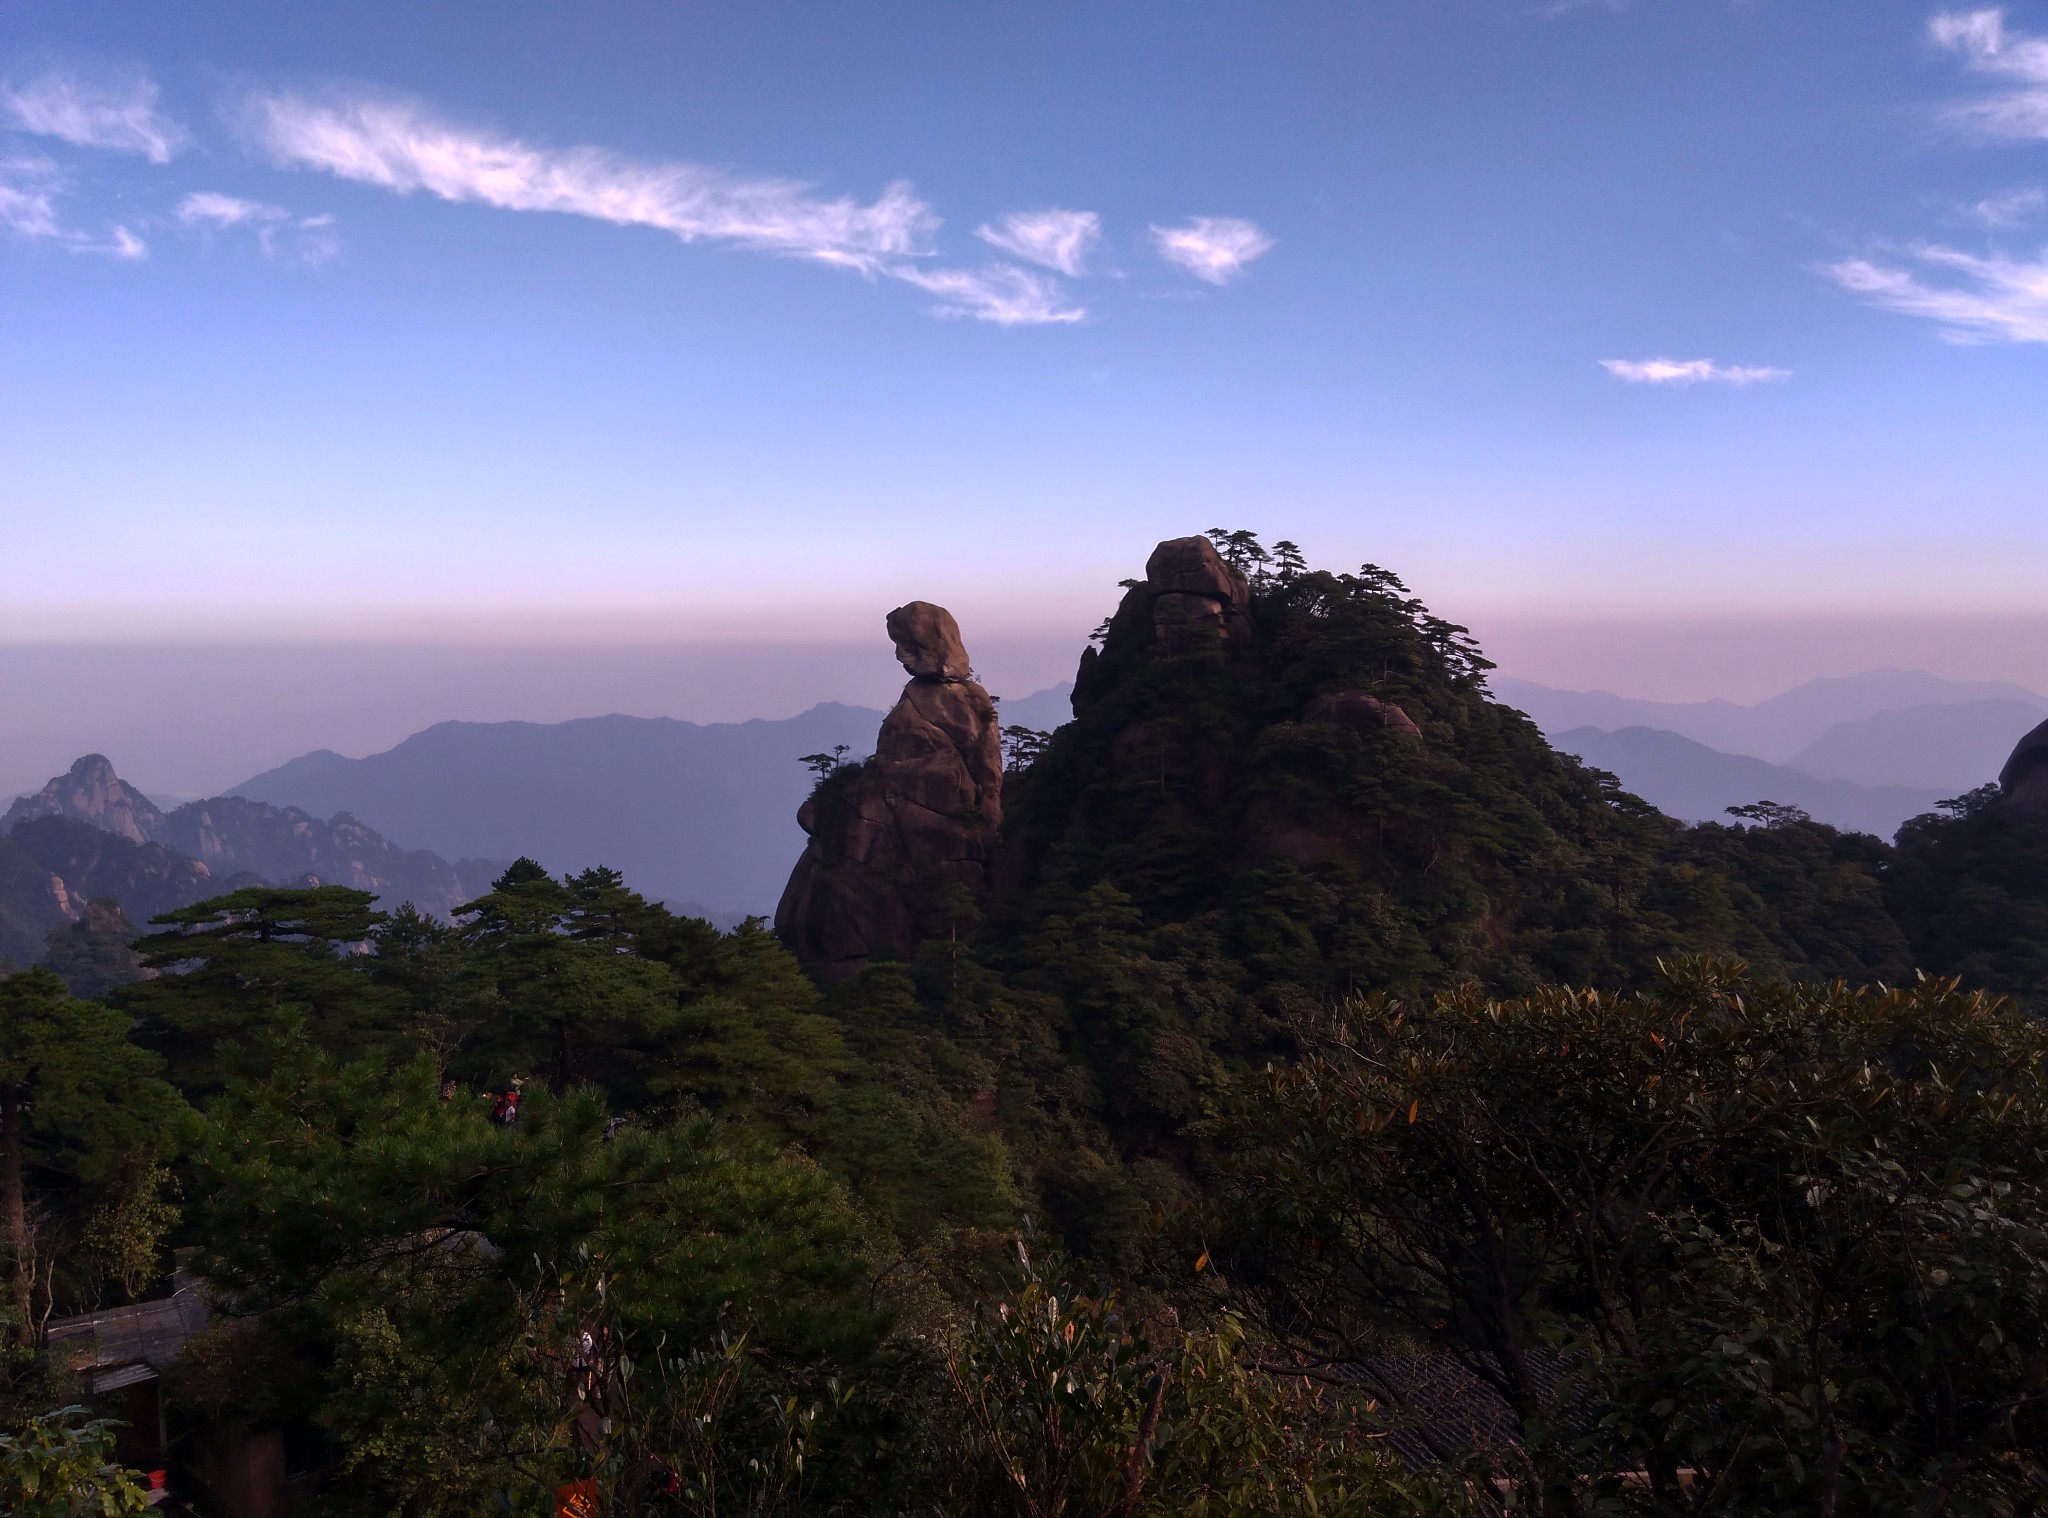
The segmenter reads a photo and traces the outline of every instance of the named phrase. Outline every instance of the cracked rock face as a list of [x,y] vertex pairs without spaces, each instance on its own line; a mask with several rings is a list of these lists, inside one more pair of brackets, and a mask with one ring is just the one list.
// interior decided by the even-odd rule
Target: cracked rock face
[[971,667],[955,619],[940,606],[915,601],[888,614],[887,630],[911,679],[879,732],[875,756],[830,775],[798,814],[810,839],[777,907],[776,930],[804,961],[836,977],[855,973],[874,953],[908,954],[920,939],[944,931],[949,901],[984,896],[1000,831],[1002,762],[997,712],[985,690],[971,679]]

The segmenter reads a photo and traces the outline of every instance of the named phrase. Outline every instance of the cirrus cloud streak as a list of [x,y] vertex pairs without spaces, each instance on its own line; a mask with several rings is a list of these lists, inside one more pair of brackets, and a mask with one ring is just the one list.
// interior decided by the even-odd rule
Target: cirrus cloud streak
[[1101,222],[1097,213],[1056,209],[1010,213],[997,224],[977,227],[976,236],[1011,255],[1070,276],[1084,275],[1088,255],[1100,240]]
[[1659,357],[1646,360],[1601,359],[1600,365],[1622,381],[1634,384],[1685,386],[1702,383],[1712,383],[1739,387],[1760,383],[1782,382],[1792,376],[1789,370],[1758,366],[1722,365],[1708,359],[1681,360]]
[[0,107],[15,126],[32,133],[56,138],[70,144],[139,154],[155,164],[166,164],[187,142],[183,129],[156,111],[157,85],[143,77],[114,83],[91,84],[61,73],[49,73],[18,87],[0,89]]
[[[554,149],[441,120],[419,105],[391,98],[315,99],[286,92],[248,97],[240,115],[254,143],[273,161],[404,194],[420,190],[444,200],[526,212],[549,212],[657,229],[686,242],[708,241],[807,260],[907,283],[938,298],[934,311],[1008,326],[1075,322],[1085,315],[1056,280],[1006,262],[965,269],[923,265],[941,219],[904,181],[893,182],[872,202],[819,197],[808,184],[780,178],[742,176],[695,163],[638,163],[597,147]],[[1016,232],[1036,261],[1083,256],[1087,239],[1070,227],[1065,238],[1029,223]]]
[[125,225],[112,225],[103,237],[66,227],[56,207],[65,186],[56,165],[47,159],[0,159],[0,228],[25,241],[46,242],[72,253],[110,257],[123,262],[138,262],[147,257],[147,244]]
[[1875,307],[1940,323],[1948,340],[1959,343],[2010,342],[2048,342],[2048,251],[2031,261],[1996,254],[1980,255],[1937,244],[1919,243],[1905,253],[1921,269],[1865,258],[1845,259],[1824,267],[1822,273]]
[[1945,114],[1953,124],[1996,138],[2048,139],[2048,38],[2008,31],[2003,9],[1981,9],[1976,11],[1939,13],[1929,21],[1929,36],[1936,45],[1959,55],[1970,70],[2015,81],[2013,87],[1998,91],[1983,99],[1954,105]]
[[876,273],[884,260],[922,253],[939,219],[902,181],[891,185],[872,203],[819,198],[805,185],[785,179],[744,177],[690,163],[640,164],[593,146],[556,150],[439,121],[415,104],[391,99],[320,101],[280,92],[249,98],[243,116],[258,147],[280,165],[312,169],[402,194],[421,190],[445,200],[486,205],[505,210],[552,212],[662,230],[686,242],[710,239]]

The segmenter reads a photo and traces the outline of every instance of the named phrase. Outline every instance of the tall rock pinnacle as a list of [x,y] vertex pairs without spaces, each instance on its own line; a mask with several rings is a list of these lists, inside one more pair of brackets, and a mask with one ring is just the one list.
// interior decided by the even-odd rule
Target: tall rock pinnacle
[[834,976],[851,974],[877,952],[908,953],[919,940],[942,930],[950,896],[982,897],[1000,833],[1002,758],[995,704],[975,681],[956,621],[943,607],[913,601],[889,613],[886,628],[910,680],[879,732],[875,756],[830,774],[798,814],[809,841],[789,880],[776,914],[776,930],[803,960]]

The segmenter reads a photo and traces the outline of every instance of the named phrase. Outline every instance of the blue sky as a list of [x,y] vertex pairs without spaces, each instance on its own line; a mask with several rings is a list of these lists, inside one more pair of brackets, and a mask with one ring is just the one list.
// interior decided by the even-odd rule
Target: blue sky
[[866,637],[882,609],[914,594],[945,601],[991,636],[1079,638],[1158,537],[1223,523],[1297,539],[1319,563],[1385,562],[1460,621],[2013,616],[2043,608],[2048,559],[2048,3],[1971,11],[1877,0],[1662,0],[1570,5],[1457,0],[1305,5],[261,4],[15,0],[0,38],[1,641]]

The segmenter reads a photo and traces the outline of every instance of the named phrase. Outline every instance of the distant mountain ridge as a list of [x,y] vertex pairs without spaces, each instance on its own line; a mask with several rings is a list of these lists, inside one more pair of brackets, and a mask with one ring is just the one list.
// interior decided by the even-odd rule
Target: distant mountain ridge
[[1554,747],[1617,776],[1625,788],[1670,815],[1689,822],[1728,822],[1727,808],[1765,800],[1801,808],[1817,820],[1839,828],[1890,839],[1904,820],[1929,811],[1955,791],[1894,786],[1868,786],[1845,780],[1821,778],[1749,756],[1726,754],[1674,732],[1635,725],[1613,732],[1588,726],[1550,736]]
[[355,760],[320,750],[235,786],[238,796],[325,814],[346,812],[409,846],[448,856],[525,856],[558,873],[602,865],[619,869],[645,894],[681,910],[708,910],[722,915],[770,913],[804,838],[794,818],[814,779],[801,757],[844,745],[855,758],[872,751],[882,712],[829,702],[788,719],[715,724],[611,715],[553,724],[444,722],[425,729],[384,752]]
[[402,850],[345,813],[322,821],[301,810],[237,797],[211,798],[164,811],[119,777],[104,755],[85,755],[35,793],[18,798],[0,818],[0,957],[17,964],[36,960],[50,931],[85,920],[90,901],[118,900],[129,921],[139,927],[153,915],[252,884],[295,885],[311,880],[372,891],[388,911],[406,900],[443,919],[485,892],[506,861],[471,859],[454,864],[428,852]]
[[1613,731],[1636,726],[1674,732],[1727,754],[1752,756],[1782,765],[1839,725],[1862,721],[1884,713],[1995,701],[2022,703],[2048,714],[2048,697],[2007,682],[1950,680],[1920,671],[1881,668],[1849,676],[1819,678],[1750,706],[1723,700],[1677,703],[1623,697],[1602,691],[1564,691],[1508,676],[1495,676],[1489,682],[1497,698],[1525,712],[1548,735],[1589,727]]
[[1789,767],[1816,776],[1868,784],[1899,784],[1936,788],[1953,795],[1993,780],[2021,737],[2048,715],[2048,702],[2002,698],[1953,704],[1915,706],[1838,724],[1786,761]]
[[[823,702],[791,718],[715,724],[613,715],[552,724],[447,722],[425,729],[384,752],[357,759],[317,750],[234,787],[241,796],[363,818],[387,836],[446,855],[526,855],[559,873],[601,864],[621,870],[646,895],[717,920],[771,913],[805,838],[795,818],[815,779],[801,759],[843,745],[855,759],[871,753],[884,713],[865,707]],[[1004,724],[1046,730],[1071,720],[1070,682],[1001,704]]]

